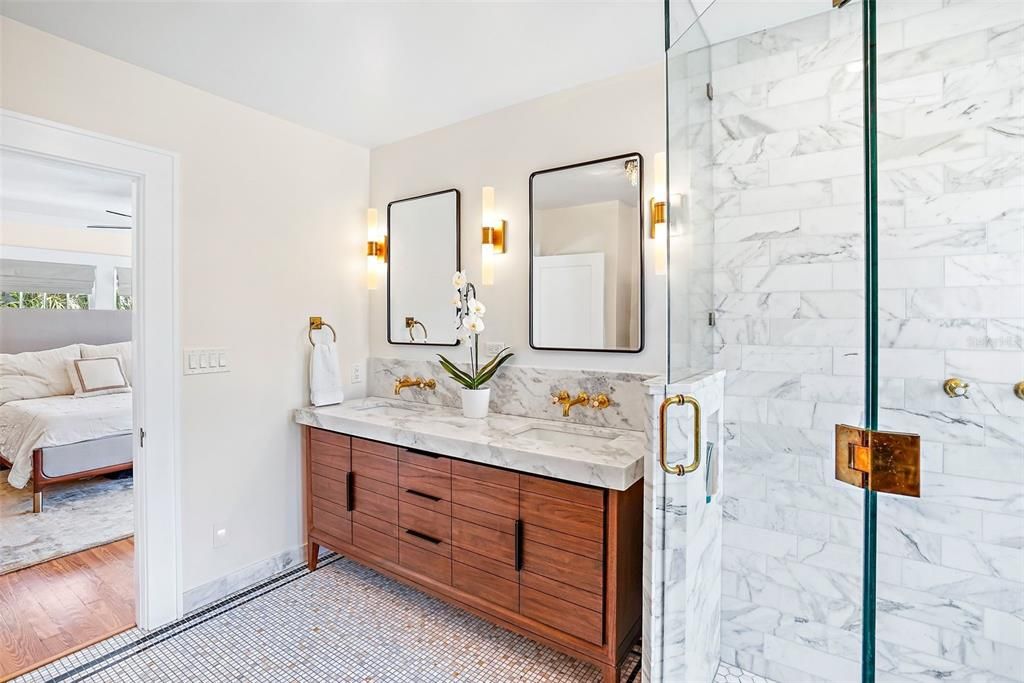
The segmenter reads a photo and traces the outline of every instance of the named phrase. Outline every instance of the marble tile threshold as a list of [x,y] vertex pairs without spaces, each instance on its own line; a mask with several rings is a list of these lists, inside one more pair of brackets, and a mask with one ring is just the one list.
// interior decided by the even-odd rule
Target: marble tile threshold
[[[173,673],[196,648],[220,661],[234,660],[230,673],[221,665],[217,671],[202,671],[202,656],[189,663],[190,680],[222,680],[245,681],[272,680],[319,681],[358,680],[416,682],[449,680],[480,681],[465,662],[441,662],[429,646],[423,651],[435,659],[424,669],[414,662],[415,671],[391,669],[389,660],[371,657],[371,666],[380,666],[369,677],[352,671],[348,676],[326,670],[310,660],[308,669],[293,669],[285,679],[258,666],[259,652],[233,653],[227,648],[217,652],[219,629],[244,630],[246,623],[232,623],[232,612],[244,608],[276,612],[279,632],[266,635],[302,637],[306,626],[305,611],[289,615],[267,597],[311,574],[299,565],[192,612],[177,621],[149,633],[133,628],[54,661],[14,680],[18,683],[33,683],[94,680],[102,681],[135,680],[171,681],[182,680]],[[521,661],[509,667],[495,669],[489,664],[488,681],[500,681],[501,671],[508,670],[509,681],[534,680],[523,677],[523,670],[529,672],[531,654],[544,662],[535,679],[557,683],[592,683],[600,680],[599,674],[591,667],[485,622],[346,560],[332,552],[324,554],[320,571],[333,564],[340,573],[371,575],[378,585],[368,587],[368,593],[381,586],[394,591],[385,598],[397,601],[414,594],[410,601],[416,609],[423,610],[441,627],[432,636],[447,639],[446,626],[472,638],[469,648],[500,655],[501,660],[513,655]],[[765,679],[722,662],[714,683],[772,683]],[[624,666],[622,683],[640,683],[639,644]],[[461,674],[438,674],[445,665],[460,665],[467,669]],[[145,657],[147,653],[170,666],[166,672]],[[368,595],[367,599],[380,602],[380,595]],[[290,657],[286,667],[296,667],[296,662]]]

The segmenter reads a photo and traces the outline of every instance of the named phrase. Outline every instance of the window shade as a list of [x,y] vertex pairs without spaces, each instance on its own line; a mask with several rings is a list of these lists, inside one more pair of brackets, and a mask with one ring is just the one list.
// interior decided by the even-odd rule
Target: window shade
[[124,296],[128,297],[132,296],[132,269],[129,267],[116,267],[116,288],[118,296]]
[[8,292],[22,292],[56,294],[64,293],[73,294],[93,294],[95,278],[95,266],[9,259],[0,259],[0,290]]

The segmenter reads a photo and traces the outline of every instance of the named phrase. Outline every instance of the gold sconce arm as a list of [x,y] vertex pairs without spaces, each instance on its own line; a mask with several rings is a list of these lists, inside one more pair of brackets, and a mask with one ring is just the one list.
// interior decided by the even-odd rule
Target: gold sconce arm
[[[696,398],[686,395],[677,395],[666,398],[662,403],[659,412],[659,428],[660,432],[659,455],[659,464],[665,473],[681,476],[695,471],[699,468],[701,460],[701,410],[700,405]],[[674,405],[690,405],[693,409],[693,447],[694,457],[692,463],[686,466],[679,464],[669,465],[667,461],[668,439],[666,426],[668,409]]]

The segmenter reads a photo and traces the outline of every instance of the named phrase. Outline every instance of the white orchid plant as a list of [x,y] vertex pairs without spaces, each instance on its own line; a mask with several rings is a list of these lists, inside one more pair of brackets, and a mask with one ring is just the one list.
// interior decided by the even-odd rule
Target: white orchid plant
[[475,286],[468,281],[464,272],[458,270],[452,277],[452,284],[455,290],[451,302],[455,309],[457,335],[460,342],[468,346],[470,355],[469,372],[464,371],[443,355],[438,354],[442,366],[454,380],[466,388],[474,390],[483,388],[501,366],[514,355],[507,347],[503,349],[489,361],[481,366],[479,352],[479,335],[485,330],[484,317],[487,307],[477,298]]

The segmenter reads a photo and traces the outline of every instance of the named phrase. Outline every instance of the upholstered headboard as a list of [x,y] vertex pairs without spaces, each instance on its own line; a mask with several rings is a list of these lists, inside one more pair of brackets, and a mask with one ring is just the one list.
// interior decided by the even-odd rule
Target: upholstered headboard
[[100,344],[128,341],[132,336],[130,311],[105,310],[53,310],[0,308],[0,353],[17,353],[55,348],[77,343]]

